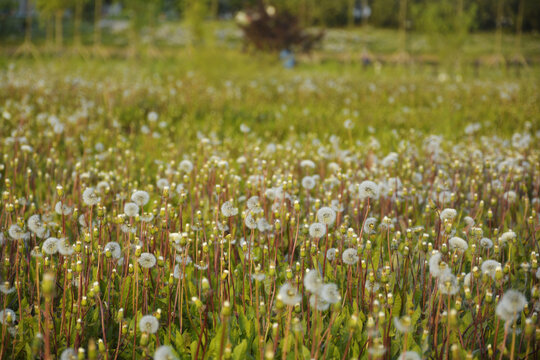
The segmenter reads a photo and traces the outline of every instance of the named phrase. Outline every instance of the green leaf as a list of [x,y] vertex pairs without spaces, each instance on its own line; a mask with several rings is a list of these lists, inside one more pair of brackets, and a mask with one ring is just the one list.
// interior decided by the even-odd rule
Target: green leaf
[[248,344],[246,339],[245,339],[233,349],[232,358],[234,360],[243,360],[247,357],[246,356]]
[[197,345],[198,341],[196,340],[194,340],[191,344],[190,348],[192,360],[196,360]]
[[310,351],[306,346],[302,346],[302,355],[305,360],[307,360],[311,359],[311,355]]
[[251,338],[253,334],[252,324],[243,313],[239,313],[239,322],[240,328],[244,334],[246,338],[251,339]]
[[401,298],[399,294],[395,294],[397,295],[394,298],[394,302],[392,310],[392,316],[395,317],[400,317],[402,301],[401,302]]
[[26,359],[29,360],[33,359],[31,348],[29,343],[26,343],[25,346],[26,355]]
[[174,343],[177,349],[181,349],[184,348],[184,340],[180,331],[177,331],[175,336]]

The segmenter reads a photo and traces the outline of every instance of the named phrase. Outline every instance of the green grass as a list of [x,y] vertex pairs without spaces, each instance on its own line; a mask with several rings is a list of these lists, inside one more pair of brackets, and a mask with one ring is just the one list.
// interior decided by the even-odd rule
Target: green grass
[[[244,53],[217,47],[162,49],[158,57],[81,58],[70,53],[42,55],[39,59],[0,57],[0,285],[0,359],[70,359],[71,350],[88,359],[310,359],[391,359],[465,359],[535,359],[539,349],[540,272],[538,268],[540,149],[540,117],[539,68],[532,66],[519,70],[496,67],[464,67],[378,64],[368,67],[334,58],[319,62],[305,60],[293,69],[284,69],[274,55]],[[327,222],[321,239],[309,226],[324,221],[328,205],[338,210],[337,219]],[[150,201],[134,208],[132,195],[139,190],[147,192]],[[358,190],[365,181],[376,181],[378,197]],[[154,315],[157,329],[140,327],[144,315]],[[308,270],[328,286],[322,289],[315,280],[304,282]],[[61,254],[55,251],[56,238],[66,240]],[[145,269],[144,257],[155,257],[157,263]],[[160,357],[157,349],[173,351],[172,357]],[[116,242],[120,252],[105,249],[110,242]],[[71,211],[56,211],[59,201]],[[388,33],[375,31],[390,44]],[[193,262],[179,266],[188,255]],[[93,203],[88,191],[100,198]],[[328,249],[338,252],[333,260]]]

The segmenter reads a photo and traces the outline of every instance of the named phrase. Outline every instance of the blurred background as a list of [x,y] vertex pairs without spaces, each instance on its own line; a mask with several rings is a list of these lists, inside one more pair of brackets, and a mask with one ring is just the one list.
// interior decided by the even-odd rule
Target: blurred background
[[36,56],[73,53],[83,56],[152,57],[174,56],[180,50],[215,49],[232,50],[247,54],[262,53],[269,54],[286,67],[293,67],[300,63],[334,61],[342,63],[357,62],[366,65],[381,63],[405,63],[412,62],[440,65],[470,64],[474,65],[532,65],[540,62],[540,0],[276,0],[272,1],[252,0],[0,0],[0,47],[3,54]]

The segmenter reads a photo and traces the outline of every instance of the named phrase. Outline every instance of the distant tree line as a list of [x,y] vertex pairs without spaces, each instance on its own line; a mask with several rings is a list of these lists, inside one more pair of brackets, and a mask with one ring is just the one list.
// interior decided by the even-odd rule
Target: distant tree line
[[[61,37],[61,21],[67,15],[76,20],[74,37],[78,36],[77,32],[82,22],[95,25],[107,8],[117,4],[121,5],[124,14],[131,19],[136,27],[148,25],[152,26],[160,19],[186,19],[231,18],[239,11],[261,5],[267,6],[272,5],[278,10],[285,9],[297,16],[304,26],[335,27],[369,25],[376,27],[399,28],[405,26],[407,30],[430,31],[436,26],[439,30],[454,30],[456,14],[461,12],[466,20],[467,31],[487,31],[499,29],[510,32],[517,32],[518,28],[526,32],[540,30],[540,0],[30,0],[0,0],[0,36],[20,34],[25,27],[26,15],[30,12],[35,21],[52,39],[54,33]],[[103,13],[96,16],[96,10]]]

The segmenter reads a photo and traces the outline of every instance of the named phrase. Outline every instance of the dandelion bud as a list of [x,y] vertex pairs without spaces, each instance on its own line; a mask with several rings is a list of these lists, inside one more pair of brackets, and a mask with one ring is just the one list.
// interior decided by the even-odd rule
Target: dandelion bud
[[289,281],[290,280],[293,278],[293,274],[291,269],[289,267],[286,271],[286,277]]
[[144,332],[141,334],[140,345],[142,346],[146,346],[148,343],[149,336],[148,335],[146,332]]
[[349,319],[348,324],[352,331],[358,324],[358,318],[354,313]]
[[63,187],[61,185],[57,185],[56,187],[56,191],[59,197],[62,197],[64,193]]
[[457,344],[453,344],[452,346],[451,344],[450,350],[452,355],[451,358],[456,359],[460,358],[459,350],[459,346]]
[[51,297],[54,291],[55,285],[55,277],[54,273],[48,272],[43,275],[42,288],[43,293],[45,297]]
[[81,305],[84,307],[86,307],[88,303],[87,298],[86,296],[83,296],[81,300]]
[[373,329],[375,325],[375,322],[372,316],[369,316],[367,320],[367,328],[369,329]]
[[81,347],[78,349],[78,353],[77,358],[79,360],[85,360],[85,349]]
[[491,357],[493,356],[493,352],[492,345],[490,344],[488,344],[487,349],[488,357],[492,358]]
[[97,357],[97,348],[94,340],[92,339],[89,340],[88,349],[88,359],[91,360],[95,360]]
[[373,312],[378,313],[380,309],[380,302],[378,300],[374,300],[373,303]]
[[80,318],[78,318],[76,322],[76,330],[81,330],[82,328],[82,319]]
[[527,318],[525,321],[525,336],[528,338],[530,338],[535,331],[535,325],[531,318]]
[[274,351],[271,343],[267,343],[269,344],[266,346],[264,355],[265,359],[270,360],[274,359]]
[[269,271],[268,269],[269,276],[275,276],[276,272],[275,265],[271,264],[270,266],[269,264]]
[[201,300],[198,298],[194,296],[193,298],[192,296],[192,301],[195,305],[195,306],[198,310],[202,308],[203,304]]
[[441,249],[442,250],[440,250],[442,254],[447,254],[448,252],[448,248],[446,244],[444,244],[446,243],[442,244]]
[[495,271],[495,279],[499,281],[500,280],[502,279],[504,275],[503,273],[503,269],[499,266],[498,266]]
[[457,310],[455,309],[451,309],[448,315],[449,315],[448,320],[449,322],[449,326],[453,327],[457,326],[458,321],[457,320]]
[[210,284],[207,278],[205,277],[204,277],[201,282],[201,286],[203,291],[208,291],[210,288]]
[[124,309],[122,308],[121,307],[118,311],[117,316],[117,320],[119,323],[122,322],[122,321],[124,317]]
[[121,329],[122,335],[126,335],[128,332],[128,326],[127,324],[123,324],[122,327],[122,331]]
[[295,212],[299,212],[300,210],[300,202],[297,200],[295,200],[294,204],[294,208]]
[[489,291],[487,291],[486,294],[485,299],[486,303],[491,304],[493,300],[493,294]]
[[487,215],[489,220],[491,220],[493,217],[493,213],[491,209],[488,209]]
[[98,339],[98,349],[100,353],[104,353],[106,349],[105,350],[105,346],[104,343],[102,339]]

